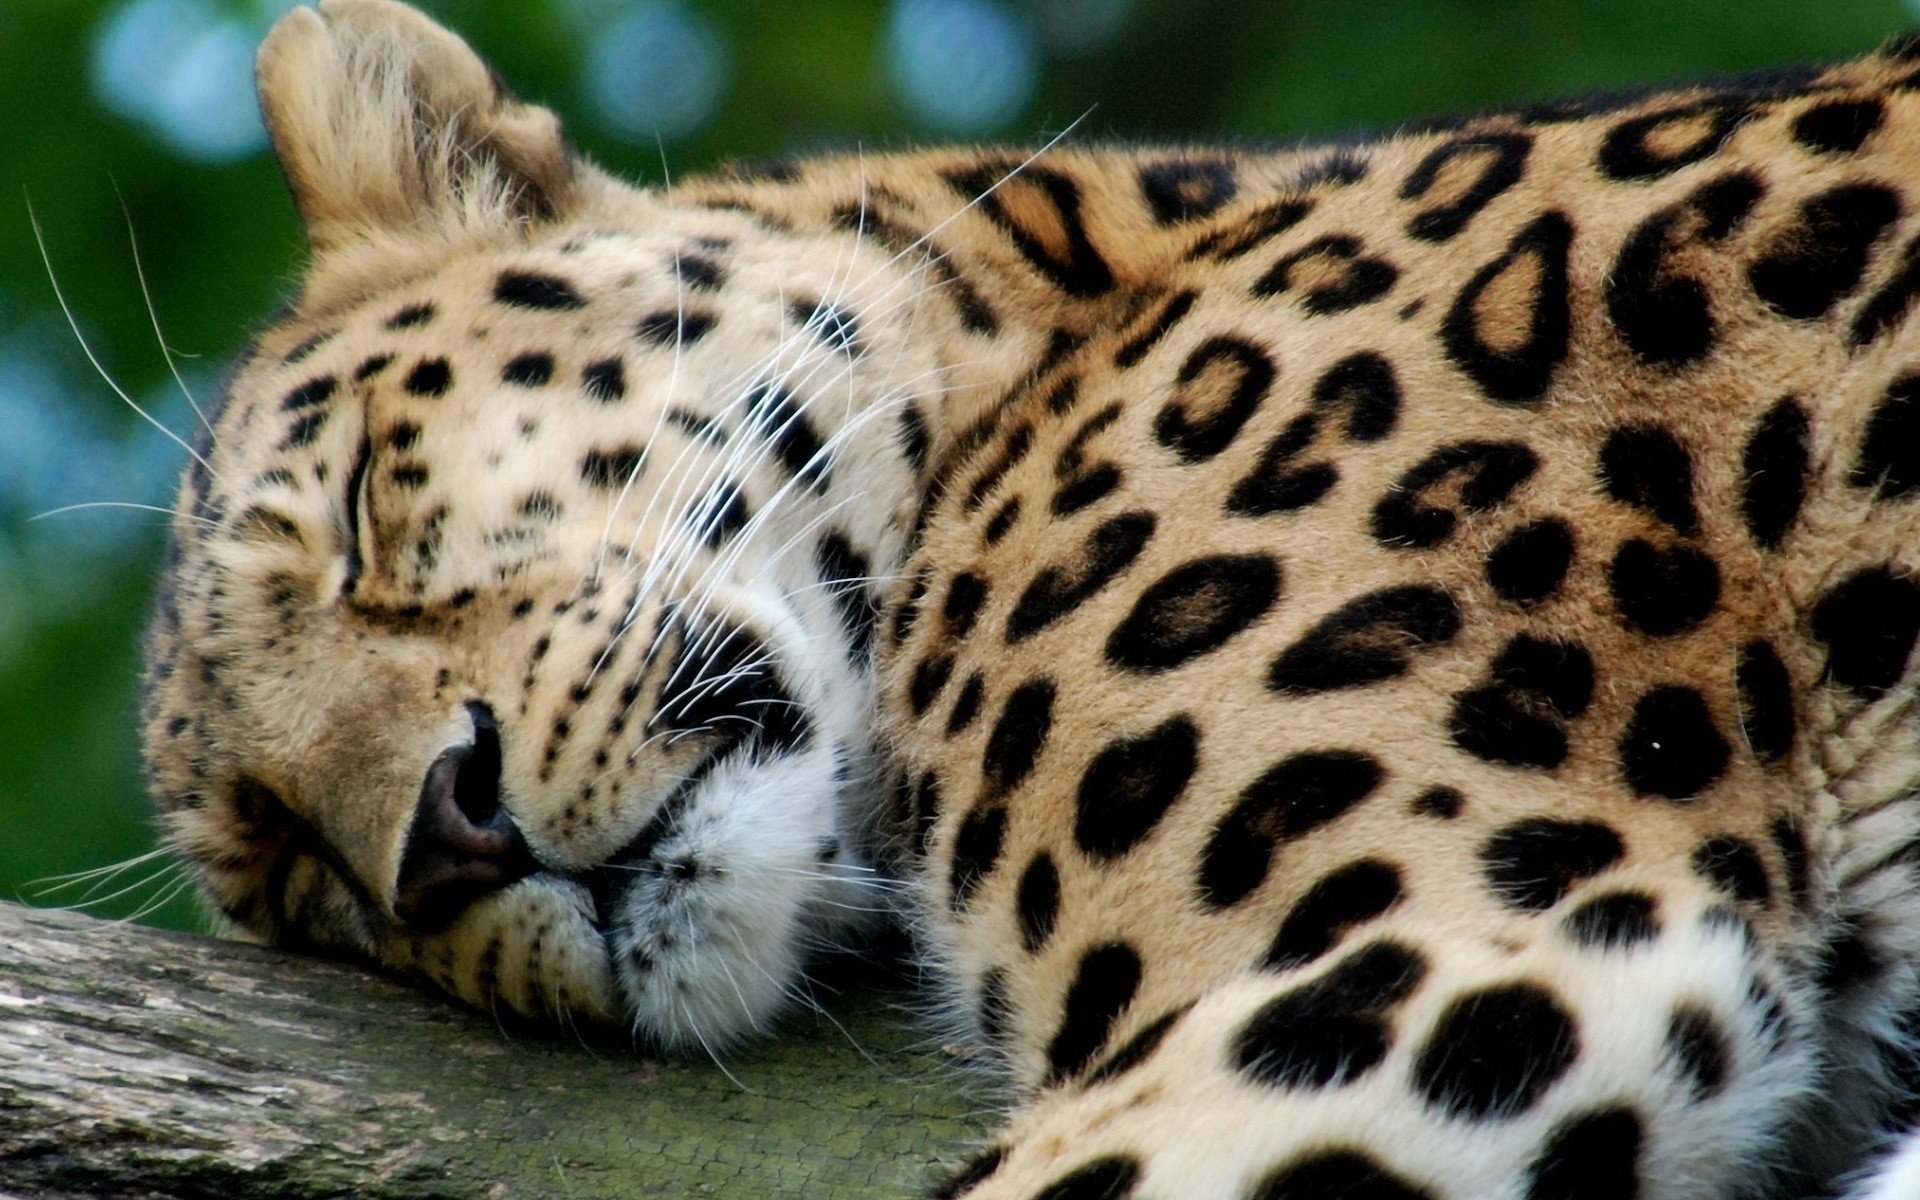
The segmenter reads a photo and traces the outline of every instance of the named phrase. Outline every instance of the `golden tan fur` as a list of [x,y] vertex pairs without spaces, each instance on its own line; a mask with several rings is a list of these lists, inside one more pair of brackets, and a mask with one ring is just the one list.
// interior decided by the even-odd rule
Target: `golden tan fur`
[[[300,296],[237,368],[203,475],[189,476],[154,641],[147,742],[161,810],[220,910],[261,933],[419,969],[470,1002],[620,1022],[676,1048],[745,1034],[776,1012],[813,939],[856,935],[882,865],[913,889],[911,921],[956,1017],[1033,1102],[947,1194],[975,1197],[1689,1197],[1826,1185],[1880,1143],[1920,995],[1911,652],[1920,624],[1920,336],[1907,321],[1920,278],[1920,95],[1908,46],[1824,71],[1413,131],[1355,147],[1261,154],[1203,148],[956,150],[816,159],[641,193],[568,151],[550,113],[508,99],[458,39],[386,0],[336,0],[288,15],[261,51],[262,101],[315,254]],[[476,755],[498,716],[501,808],[532,863],[429,928],[407,900],[436,765]]]

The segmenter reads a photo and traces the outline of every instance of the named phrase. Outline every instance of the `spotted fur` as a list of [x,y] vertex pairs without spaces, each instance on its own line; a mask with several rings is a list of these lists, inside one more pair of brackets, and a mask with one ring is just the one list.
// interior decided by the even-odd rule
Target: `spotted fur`
[[[991,1198],[1690,1197],[1843,1186],[1909,1117],[1920,964],[1913,647],[1920,638],[1920,283],[1920,56],[1908,42],[1838,67],[1436,124],[1335,151],[955,150],[807,161],[639,192],[569,152],[551,115],[507,97],[458,39],[386,0],[330,0],[286,17],[262,50],[262,102],[314,248],[303,291],[243,355],[179,511],[151,646],[146,728],[154,791],[173,839],[222,913],[271,940],[363,955],[429,976],[465,1000],[559,1018],[622,1021],[670,1048],[730,1041],[772,1021],[817,943],[854,935],[895,881],[952,1013],[1027,1099],[993,1144],[933,1196]],[[1913,1148],[1853,1185],[1876,1200],[1909,1194]]]

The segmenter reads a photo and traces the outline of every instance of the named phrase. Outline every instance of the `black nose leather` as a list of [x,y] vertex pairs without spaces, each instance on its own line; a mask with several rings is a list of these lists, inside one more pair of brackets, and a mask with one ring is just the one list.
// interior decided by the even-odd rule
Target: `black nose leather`
[[475,731],[473,743],[445,750],[428,769],[399,869],[394,907],[397,916],[409,926],[428,933],[444,928],[475,901],[539,869],[516,826],[500,803],[501,758],[500,734],[487,705],[471,701],[467,706]]

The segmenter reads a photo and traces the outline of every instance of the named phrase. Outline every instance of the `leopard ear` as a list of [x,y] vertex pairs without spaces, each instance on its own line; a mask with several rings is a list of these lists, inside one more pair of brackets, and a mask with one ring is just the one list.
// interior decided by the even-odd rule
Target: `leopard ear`
[[562,215],[575,203],[576,163],[553,112],[512,98],[465,42],[410,7],[388,0],[322,0],[318,10],[296,7],[277,22],[258,51],[256,76],[261,105],[273,145],[316,254],[384,231],[443,232],[534,222]]

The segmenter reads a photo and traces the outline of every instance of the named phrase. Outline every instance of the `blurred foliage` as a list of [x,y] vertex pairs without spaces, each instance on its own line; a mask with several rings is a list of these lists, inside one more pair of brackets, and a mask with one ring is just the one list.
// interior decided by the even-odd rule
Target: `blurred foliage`
[[[725,156],[757,156],[860,143],[873,149],[929,139],[956,124],[905,90],[948,68],[945,41],[970,20],[991,25],[969,68],[1004,90],[1001,126],[977,131],[1015,141],[1038,139],[1084,116],[1079,138],[1294,141],[1426,114],[1860,53],[1909,23],[1897,0],[894,0],[685,0],[663,7],[654,0],[449,0],[428,6],[477,45],[524,96],[557,107],[586,152],[637,179],[695,171]],[[0,92],[9,98],[0,155],[0,381],[0,894],[36,896],[32,881],[125,860],[152,847],[135,746],[137,648],[158,549],[159,516],[111,509],[26,519],[69,498],[163,504],[182,454],[149,430],[94,372],[59,316],[22,193],[37,212],[54,273],[106,372],[135,398],[164,398],[172,386],[141,292],[129,231],[167,337],[202,395],[220,360],[296,278],[301,242],[273,162],[263,152],[220,163],[184,159],[154,127],[108,111],[96,63],[102,36],[125,7],[92,0],[6,0],[0,11]],[[706,93],[663,80],[669,99],[699,110],[663,142],[597,116],[586,63],[603,30],[627,30],[631,44],[712,67]],[[223,15],[252,38],[284,4],[180,0]],[[94,910],[125,915],[152,899],[163,878]],[[176,393],[155,403],[183,435],[193,417]],[[149,919],[193,925],[194,907],[178,898]],[[141,99],[145,83],[108,74],[103,90]],[[615,85],[647,85],[645,61],[615,71]],[[627,27],[637,10],[679,22]],[[920,37],[924,61],[891,63]],[[151,864],[122,876],[107,892],[151,874]],[[43,903],[75,902],[81,888],[43,896]],[[969,78],[944,80],[965,101]],[[135,51],[156,40],[136,29]]]

